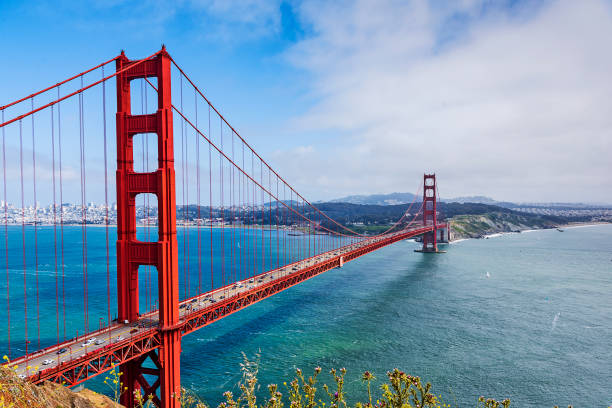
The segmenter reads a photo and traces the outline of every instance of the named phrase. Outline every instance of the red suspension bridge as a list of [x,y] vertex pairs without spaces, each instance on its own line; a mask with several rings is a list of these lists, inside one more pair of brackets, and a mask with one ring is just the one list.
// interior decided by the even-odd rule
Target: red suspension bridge
[[[180,407],[180,357],[182,337],[239,310],[344,263],[401,240],[422,235],[423,252],[438,252],[437,242],[448,240],[448,225],[438,222],[436,175],[424,174],[422,203],[413,202],[399,220],[380,235],[363,235],[327,216],[290,186],[232,127],[164,48],[147,58],[132,61],[121,55],[33,94],[1,107],[3,197],[0,212],[0,231],[4,236],[0,264],[5,270],[2,295],[6,301],[0,343],[20,376],[34,383],[53,381],[72,387],[119,365],[125,390],[121,398],[124,406],[134,407],[134,390],[153,397],[153,402],[160,407]],[[116,89],[116,99],[107,93]],[[116,169],[111,165],[116,151]]]

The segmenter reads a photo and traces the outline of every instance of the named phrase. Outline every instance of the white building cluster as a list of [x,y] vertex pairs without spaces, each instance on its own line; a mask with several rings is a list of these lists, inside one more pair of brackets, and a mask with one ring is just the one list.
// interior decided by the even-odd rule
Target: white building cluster
[[515,211],[540,215],[547,215],[569,217],[595,217],[612,218],[612,208],[566,208],[544,207],[517,207],[511,209]]
[[[108,217],[108,224],[115,225],[117,220],[117,204],[108,205],[89,203],[85,206],[68,203],[54,205],[41,206],[40,204],[21,207],[0,200],[0,223],[34,225],[75,224],[79,225],[83,223],[104,225]],[[219,226],[232,224],[227,218],[225,220],[220,216],[220,208],[213,208],[214,213],[212,217],[205,217],[197,218],[193,211],[183,213],[183,208],[177,208],[177,225]],[[152,206],[136,205],[136,220],[138,225],[157,225],[158,217],[158,206]],[[248,211],[237,207],[224,207],[225,214],[235,211],[233,224],[239,224],[243,221],[240,214]],[[256,213],[258,217],[263,207],[253,207],[248,210]],[[207,210],[200,215],[209,214]]]
[[63,222],[65,224],[80,224],[84,221],[89,224],[105,224],[107,216],[110,224],[116,223],[116,204],[107,206],[102,204],[89,203],[85,206],[67,203],[54,205],[40,206],[40,204],[21,207],[0,201],[0,223],[5,222],[9,224],[51,224]]

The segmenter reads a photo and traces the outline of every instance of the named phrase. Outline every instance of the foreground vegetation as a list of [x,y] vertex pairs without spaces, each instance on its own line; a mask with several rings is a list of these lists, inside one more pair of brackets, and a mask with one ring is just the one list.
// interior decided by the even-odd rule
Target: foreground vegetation
[[[289,383],[284,382],[281,387],[276,384],[267,385],[266,396],[258,403],[259,384],[258,379],[259,355],[253,362],[245,357],[241,364],[242,378],[238,385],[240,392],[237,396],[228,391],[223,394],[224,400],[217,408],[283,408],[287,405],[291,408],[349,408],[344,389],[346,372],[345,368],[329,371],[334,382],[330,385],[319,383],[318,377],[322,370],[317,366],[311,376],[306,377],[300,369],[296,369],[295,376]],[[104,383],[109,387],[112,401],[108,398],[87,390],[75,393],[60,385],[47,383],[42,386],[35,386],[19,379],[10,365],[2,365],[0,369],[0,408],[40,408],[47,407],[112,408],[119,407],[118,403],[121,396],[126,390],[120,379],[122,373],[115,369],[111,370]],[[397,369],[386,372],[386,381],[377,389],[372,389],[373,374],[367,371],[361,375],[361,380],[367,394],[367,399],[354,403],[354,408],[448,408],[452,406],[442,401],[441,395],[434,395],[431,383],[425,383],[418,377],[407,374]],[[181,408],[209,408],[209,406],[190,391],[184,389],[179,397]],[[511,405],[509,398],[501,401],[481,396],[475,403],[475,408],[507,408]],[[144,396],[137,392],[133,395],[138,408],[153,408],[152,396]]]
[[[262,403],[258,403],[257,393],[259,389],[258,380],[259,356],[253,362],[243,355],[244,360],[241,364],[242,378],[238,385],[241,394],[237,396],[227,390],[223,395],[225,400],[217,408],[284,408],[287,402],[290,408],[349,408],[344,390],[346,370],[343,368],[339,370],[333,369],[330,372],[334,381],[332,385],[323,384],[319,386],[318,377],[322,370],[317,366],[311,376],[305,377],[301,369],[296,369],[295,376],[289,383],[284,382],[282,388],[275,384],[268,384],[267,394]],[[441,396],[433,394],[431,383],[423,383],[419,377],[409,375],[397,369],[386,373],[389,382],[383,383],[378,394],[372,391],[371,382],[376,379],[373,374],[367,371],[363,373],[361,379],[367,390],[368,399],[354,404],[355,408],[446,408],[451,406],[442,401]],[[188,390],[183,389],[180,397],[181,407],[188,408],[208,408],[209,406]],[[118,401],[124,387],[120,380],[121,373],[113,369],[105,382],[110,388],[115,400]],[[511,400],[506,399],[500,402],[490,398],[479,397],[476,407],[489,408],[508,408]],[[151,397],[145,397],[136,391],[135,400],[139,408],[148,408],[153,406]],[[321,394],[319,387],[323,390]]]
[[[237,384],[241,394],[236,396],[228,390],[223,394],[224,400],[217,408],[283,408],[287,405],[291,408],[349,408],[344,389],[346,370],[343,368],[339,370],[329,370],[334,382],[330,385],[319,383],[318,377],[323,369],[316,367],[312,375],[306,377],[300,369],[296,369],[294,378],[288,383],[284,381],[281,388],[276,384],[269,384],[266,388],[267,393],[262,402],[258,402],[259,385],[258,380],[259,356],[254,360],[249,360],[243,353],[243,361],[240,365],[243,379]],[[376,379],[373,374],[367,371],[361,375],[361,380],[367,392],[367,400],[354,403],[354,408],[451,408],[449,404],[443,402],[441,396],[434,394],[430,383],[425,383],[418,377],[407,374],[397,369],[386,373],[387,381],[382,384],[379,389],[372,389],[372,381]],[[209,405],[184,388],[180,397],[181,408],[209,408]],[[475,408],[509,408],[510,399],[500,401],[482,396],[475,403]],[[113,370],[105,382],[109,386],[117,401],[123,387],[119,379],[120,373]],[[152,408],[151,398],[146,398],[137,392],[134,398],[139,408]]]

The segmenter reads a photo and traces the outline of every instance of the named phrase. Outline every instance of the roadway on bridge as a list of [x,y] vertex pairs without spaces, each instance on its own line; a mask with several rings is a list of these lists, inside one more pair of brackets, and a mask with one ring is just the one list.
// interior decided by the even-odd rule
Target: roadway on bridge
[[[142,316],[137,322],[129,323],[117,323],[101,330],[37,352],[14,361],[10,364],[16,367],[17,374],[22,378],[34,377],[40,372],[56,367],[60,364],[87,358],[96,354],[95,352],[123,342],[129,342],[131,337],[135,337],[149,330],[156,330],[159,322],[158,311],[154,311]],[[398,232],[368,239],[352,244],[291,264],[264,273],[197,296],[180,302],[179,307],[179,314],[181,322],[185,322],[191,314],[210,308],[214,308],[216,303],[228,299],[239,296],[258,287],[301,271],[316,264],[327,261],[333,258],[339,258],[346,254],[366,246],[408,232],[404,230]]]

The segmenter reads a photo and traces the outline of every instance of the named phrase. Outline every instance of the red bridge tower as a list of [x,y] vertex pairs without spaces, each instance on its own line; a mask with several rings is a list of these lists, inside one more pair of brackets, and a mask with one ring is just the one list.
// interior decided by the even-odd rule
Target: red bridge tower
[[437,197],[436,178],[435,174],[424,174],[423,195],[423,224],[426,226],[433,225],[433,231],[423,234],[423,246],[421,252],[439,252],[437,244],[438,239],[437,216]]
[[[117,263],[118,319],[122,322],[133,322],[138,320],[139,313],[138,290],[138,270],[140,265],[151,265],[156,267],[158,275],[159,317],[158,328],[161,345],[158,354],[154,351],[121,365],[121,381],[126,388],[121,397],[121,403],[128,408],[134,407],[134,390],[141,389],[144,396],[160,391],[153,401],[159,407],[180,407],[180,361],[181,335],[179,327],[178,253],[176,231],[176,210],[172,107],[171,98],[171,60],[164,47],[157,56],[141,63],[117,75],[117,169],[116,176],[117,198]],[[136,239],[136,221],[135,200],[137,195],[146,193],[156,194],[158,203],[158,242],[141,242]],[[131,113],[130,98],[130,81],[141,78],[157,78],[158,94],[158,110],[151,114],[135,115]],[[158,159],[158,169],[149,173],[134,172],[133,141],[134,134],[157,133]],[[137,62],[128,60],[123,52],[116,62],[117,72]],[[157,376],[154,384],[149,384],[144,375]],[[149,357],[156,368],[142,366]]]

